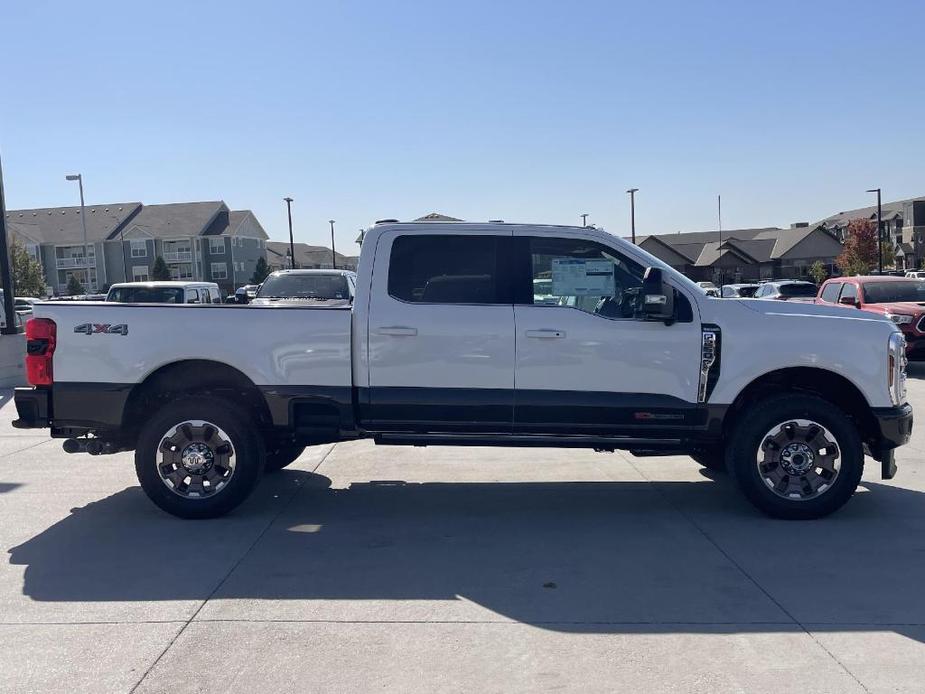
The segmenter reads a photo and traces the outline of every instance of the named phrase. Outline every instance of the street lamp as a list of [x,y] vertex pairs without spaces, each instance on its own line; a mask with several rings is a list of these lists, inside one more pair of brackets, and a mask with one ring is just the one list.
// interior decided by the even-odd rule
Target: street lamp
[[882,218],[881,195],[881,189],[879,188],[866,190],[869,193],[877,193],[877,231],[878,253],[878,266],[879,274],[883,275],[882,238]]
[[632,188],[625,191],[630,195],[631,203],[631,234],[632,242],[635,246],[636,243],[635,228],[635,213],[634,202],[635,194],[640,189],[636,188]]
[[335,220],[331,219],[329,222],[331,231],[332,251],[332,269],[336,269],[335,241],[334,230]]
[[583,213],[579,215],[582,219],[582,227],[587,227],[587,221],[586,223],[587,217],[590,215],[587,213]]
[[77,181],[79,185],[81,216],[83,235],[85,275],[88,292],[90,288],[89,273],[89,258],[85,208],[83,187],[81,174],[72,174],[65,177],[67,181]]
[[295,265],[295,259],[293,235],[291,209],[291,203],[294,199],[290,197],[285,197],[283,198],[287,205],[288,220],[290,241],[290,269],[294,269]]

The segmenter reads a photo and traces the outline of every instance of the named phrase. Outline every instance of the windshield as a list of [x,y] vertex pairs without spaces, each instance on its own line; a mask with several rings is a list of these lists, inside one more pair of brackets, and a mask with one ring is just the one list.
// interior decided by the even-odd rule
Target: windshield
[[182,287],[113,287],[106,298],[108,302],[131,303],[156,303],[179,304],[184,303],[184,291]]
[[781,296],[788,297],[815,297],[817,292],[815,285],[807,283],[792,283],[790,284],[781,284],[779,290]]
[[326,300],[331,299],[350,299],[347,279],[344,275],[304,274],[279,274],[268,277],[259,290],[256,298],[285,298]]
[[866,303],[917,302],[925,302],[925,281],[921,280],[909,280],[911,281],[881,282],[864,283],[863,287]]

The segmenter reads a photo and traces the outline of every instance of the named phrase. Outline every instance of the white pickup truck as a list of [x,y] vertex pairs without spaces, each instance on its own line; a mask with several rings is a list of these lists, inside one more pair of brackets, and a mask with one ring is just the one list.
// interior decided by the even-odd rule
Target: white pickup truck
[[106,453],[134,449],[137,475],[146,494],[161,508],[181,517],[214,517],[233,509],[249,495],[263,473],[289,465],[306,445],[369,437],[382,444],[588,447],[603,451],[626,450],[638,456],[688,454],[705,467],[729,471],[752,503],[771,516],[795,519],[821,517],[839,508],[851,497],[861,478],[865,453],[880,462],[884,479],[894,475],[893,448],[909,442],[913,412],[905,400],[905,343],[897,326],[873,314],[788,302],[717,299],[641,249],[598,229],[493,223],[377,224],[364,237],[353,307],[182,305],[139,305],[83,302],[37,304],[27,330],[29,387],[15,391],[19,428],[50,427],[69,452]]

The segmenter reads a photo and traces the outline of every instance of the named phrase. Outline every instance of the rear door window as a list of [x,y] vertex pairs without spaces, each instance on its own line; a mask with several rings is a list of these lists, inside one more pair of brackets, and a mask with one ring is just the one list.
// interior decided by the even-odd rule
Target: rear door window
[[199,295],[198,290],[191,288],[187,290],[187,303],[199,303]]
[[502,268],[507,262],[510,237],[479,235],[408,235],[397,237],[392,243],[388,279],[388,292],[393,298],[410,303],[447,304],[513,304],[511,289],[512,277]]

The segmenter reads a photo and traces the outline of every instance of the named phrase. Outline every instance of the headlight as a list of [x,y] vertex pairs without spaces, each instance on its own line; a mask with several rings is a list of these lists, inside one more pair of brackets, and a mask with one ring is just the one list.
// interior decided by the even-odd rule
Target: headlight
[[906,367],[907,363],[906,352],[906,342],[904,336],[899,331],[890,335],[888,346],[888,384],[892,403],[896,406],[903,404],[906,398]]
[[889,313],[889,312],[884,315],[895,323],[900,325],[912,323],[914,316],[907,314]]

